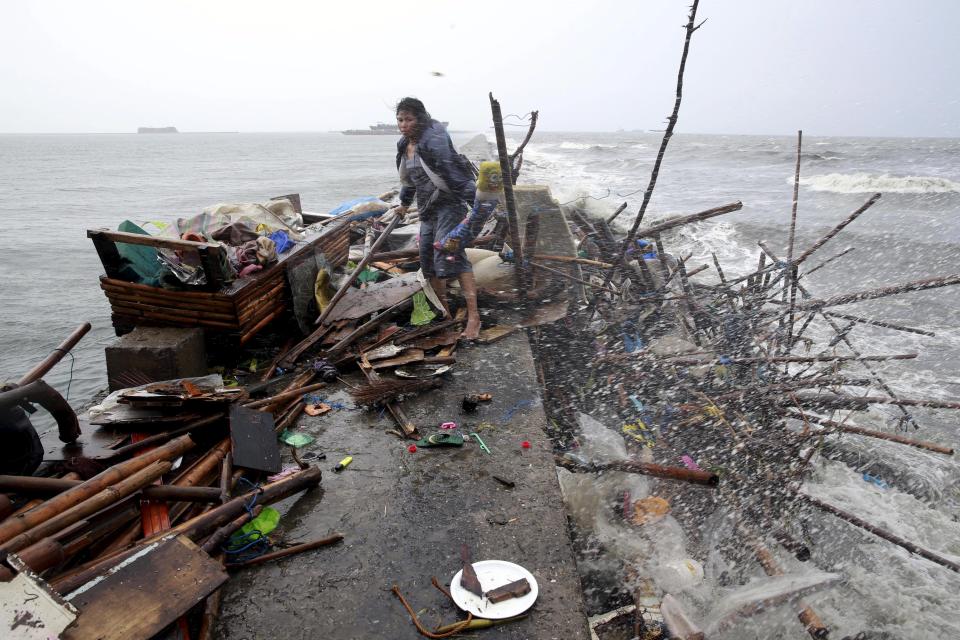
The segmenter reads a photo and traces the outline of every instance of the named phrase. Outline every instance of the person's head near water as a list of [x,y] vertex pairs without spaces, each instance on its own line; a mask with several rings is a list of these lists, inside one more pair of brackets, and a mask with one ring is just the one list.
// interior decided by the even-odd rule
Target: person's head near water
[[417,140],[423,130],[430,126],[432,119],[429,113],[422,102],[418,99],[413,97],[405,97],[398,102],[396,106],[396,115],[398,127],[402,135],[412,140]]

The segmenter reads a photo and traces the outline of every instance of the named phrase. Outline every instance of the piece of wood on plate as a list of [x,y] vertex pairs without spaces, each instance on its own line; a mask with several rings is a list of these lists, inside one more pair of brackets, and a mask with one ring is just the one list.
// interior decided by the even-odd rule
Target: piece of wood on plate
[[275,473],[281,471],[281,462],[273,416],[269,413],[250,409],[234,404],[230,411],[230,431],[234,466],[254,470]]
[[489,591],[484,594],[489,601],[494,604],[525,595],[531,591],[531,586],[525,577]]
[[64,640],[145,640],[155,635],[188,611],[227,580],[227,574],[220,565],[182,535],[151,544],[144,550],[118,565],[104,576],[98,577],[68,596],[70,602],[80,611],[76,623],[60,636]]

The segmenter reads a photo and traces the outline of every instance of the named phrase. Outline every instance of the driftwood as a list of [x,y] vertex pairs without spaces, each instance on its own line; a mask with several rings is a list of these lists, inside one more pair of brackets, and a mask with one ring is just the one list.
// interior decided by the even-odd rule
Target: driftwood
[[538,117],[538,111],[535,110],[530,113],[530,123],[525,137],[521,143],[513,153],[509,157],[509,161],[511,168],[511,179],[513,184],[516,184],[523,161],[523,151],[530,140],[536,128]]
[[507,154],[507,150],[501,110],[499,103],[490,92],[489,97],[490,102],[504,189],[504,202],[507,213],[511,247],[514,253],[515,275],[517,292],[517,296],[524,299],[532,283],[528,275],[525,262],[513,187],[514,183],[510,160]]

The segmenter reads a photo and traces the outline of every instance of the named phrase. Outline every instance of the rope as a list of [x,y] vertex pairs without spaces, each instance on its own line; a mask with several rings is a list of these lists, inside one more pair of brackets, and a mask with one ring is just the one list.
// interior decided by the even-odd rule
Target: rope
[[69,401],[70,394],[70,390],[72,383],[74,370],[75,358],[74,354],[64,349],[56,348],[51,351],[54,352],[59,351],[63,353],[70,356],[71,360],[69,375],[66,394],[65,399]]
[[[473,619],[473,614],[468,612],[467,619],[456,624],[456,627],[446,632],[439,634],[431,632],[424,627],[419,620],[415,612],[400,592],[398,585],[393,585],[392,590],[409,614],[415,626],[420,634],[433,639],[446,638],[454,635],[466,628]],[[440,587],[436,582],[436,578],[433,578],[434,584],[450,598],[450,594]]]
[[[254,529],[240,536],[235,535],[231,537],[229,541],[222,546],[223,551],[230,555],[238,555],[253,549],[250,553],[242,558],[234,558],[231,562],[236,562],[250,560],[268,552],[272,546],[268,538],[258,529]],[[243,505],[253,522],[254,516],[253,510],[257,503],[260,493],[261,486],[252,482],[241,476],[239,480],[249,485],[254,492],[249,502]]]

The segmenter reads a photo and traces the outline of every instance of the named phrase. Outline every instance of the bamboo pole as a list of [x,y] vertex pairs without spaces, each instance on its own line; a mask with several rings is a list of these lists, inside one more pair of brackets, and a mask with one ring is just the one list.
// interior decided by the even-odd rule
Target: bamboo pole
[[834,296],[826,299],[810,299],[798,305],[797,310],[822,309],[828,307],[881,298],[898,294],[916,291],[920,291],[960,284],[960,274],[924,279],[901,284]]
[[795,233],[799,194],[799,185],[802,143],[802,130],[798,130],[798,134],[795,175],[788,245],[787,261],[790,266],[789,295],[789,308],[785,343],[783,353],[788,353],[792,350],[796,300],[798,271],[797,266],[793,264]]
[[833,312],[823,312],[823,315],[835,318],[844,319],[853,322],[891,329],[899,331],[908,332],[931,337],[936,337],[935,333],[886,321],[879,321],[852,315]]
[[[814,310],[819,312],[839,337],[852,352],[855,356],[859,357],[862,355],[853,345],[847,336],[827,314],[821,307]],[[867,370],[883,391],[896,400],[898,396],[889,386],[885,381],[868,362],[861,361],[862,366]],[[895,403],[902,415],[916,427],[919,427],[910,413],[906,410],[902,404]],[[801,294],[808,299],[812,297],[808,290],[798,282],[797,287]],[[760,244],[769,254],[769,249]],[[771,253],[771,257],[776,261],[776,257]]]
[[816,266],[806,271],[798,276],[798,280],[806,277],[828,265],[832,262],[846,255],[855,249],[851,246],[828,258]]
[[855,361],[859,362],[915,359],[918,354],[914,353],[905,354],[873,355],[855,356],[851,355],[845,356],[784,356],[728,358],[705,360],[684,358],[685,354],[680,354],[676,356],[664,356],[659,359],[668,360],[670,364],[676,364],[686,366],[732,364],[803,363],[830,363]]
[[247,403],[244,406],[251,409],[255,409],[267,406],[276,403],[299,397],[302,395],[325,388],[328,384],[324,382],[320,382],[289,391],[284,392],[273,396]]
[[612,224],[615,219],[625,210],[627,206],[627,202],[623,202],[611,216],[606,220],[607,224]]
[[895,434],[867,429],[859,426],[846,424],[821,418],[817,416],[794,414],[786,414],[791,418],[824,426],[837,431],[885,440],[946,455],[954,455],[954,449],[931,442],[913,439]]
[[232,478],[233,472],[232,457],[232,453],[228,453],[224,458],[222,463],[219,487],[219,500],[222,505],[230,500],[230,495],[233,485]]
[[865,530],[879,537],[905,549],[911,553],[917,555],[954,571],[960,573],[960,564],[919,546],[905,539],[872,524],[856,516],[807,494],[799,493],[797,495],[805,501],[847,522]]
[[115,465],[77,486],[62,493],[27,512],[7,519],[0,524],[0,543],[6,543],[17,535],[37,526],[92,497],[112,485],[116,484],[156,462],[175,459],[193,447],[195,443],[187,434],[133,459]]
[[655,237],[660,235],[665,231],[681,226],[695,222],[701,221],[740,210],[743,208],[742,202],[738,201],[696,213],[668,219],[659,223],[636,231],[634,235],[634,239],[646,237]]
[[343,534],[335,533],[329,537],[289,547],[275,552],[264,554],[245,562],[237,563],[229,563],[224,566],[228,569],[241,569],[261,564],[293,555],[333,544],[343,540],[344,538]]
[[585,258],[546,254],[533,254],[532,259],[539,260],[572,263],[603,268],[611,268],[613,264],[601,261],[593,260]]
[[226,542],[234,533],[246,524],[257,517],[262,511],[264,507],[261,505],[256,505],[250,512],[246,512],[215,531],[205,540],[201,546],[202,550],[209,554],[214,554],[222,544]]
[[209,478],[220,464],[226,453],[230,451],[231,445],[229,437],[222,440],[209,450],[203,457],[198,460],[171,484],[175,486],[183,487],[187,486],[193,486],[206,483]]
[[172,465],[167,461],[156,461],[102,491],[6,541],[0,547],[0,551],[15,552],[37,542],[44,537],[48,536],[136,492],[157,479],[169,470]]
[[[738,529],[743,532],[753,549],[755,556],[768,576],[777,576],[784,575],[784,571],[766,546],[760,541],[758,537],[744,527],[742,523],[738,523]],[[796,605],[799,609],[798,616],[809,634],[814,638],[820,640],[828,637],[829,631],[815,611],[802,600],[798,600]]]
[[81,571],[59,577],[52,582],[52,586],[60,593],[69,593],[146,546],[164,538],[183,535],[195,541],[211,530],[239,517],[247,511],[247,505],[255,495],[259,505],[271,504],[301,491],[317,486],[320,482],[322,473],[318,467],[312,467],[276,482],[264,486],[255,491],[244,494],[170,529],[154,535],[139,542],[132,548],[119,551],[92,564],[87,566]]
[[[69,479],[0,475],[0,491],[9,491],[25,494],[40,494],[44,495],[57,494],[81,485],[82,481]],[[143,499],[197,502],[216,502],[219,495],[219,490],[211,487],[182,487],[171,485],[157,485],[145,487],[142,491]]]
[[194,430],[213,424],[224,418],[223,414],[215,414],[194,421],[180,428],[166,432],[159,433],[116,449],[109,455],[109,459],[124,457],[136,451],[163,442],[167,442],[175,437],[189,433]]
[[385,241],[396,227],[400,221],[400,217],[398,216],[391,221],[373,244],[370,250],[357,265],[331,299],[315,323],[317,325],[322,325],[336,307],[336,306],[352,286],[354,281],[367,265],[376,251]]
[[863,204],[840,223],[797,258],[794,264],[798,265],[804,262],[811,255],[839,233],[844,228],[851,223],[880,199],[881,193],[876,193]]
[[560,270],[556,269],[531,261],[531,266],[537,269],[541,269],[548,272],[562,277],[568,280],[591,287],[595,289],[608,292],[616,295],[620,295],[617,290],[592,283],[576,277]]
[[62,343],[52,350],[48,356],[20,378],[17,382],[17,386],[24,386],[41,378],[55,366],[86,334],[91,328],[90,322],[84,322],[71,333]]

